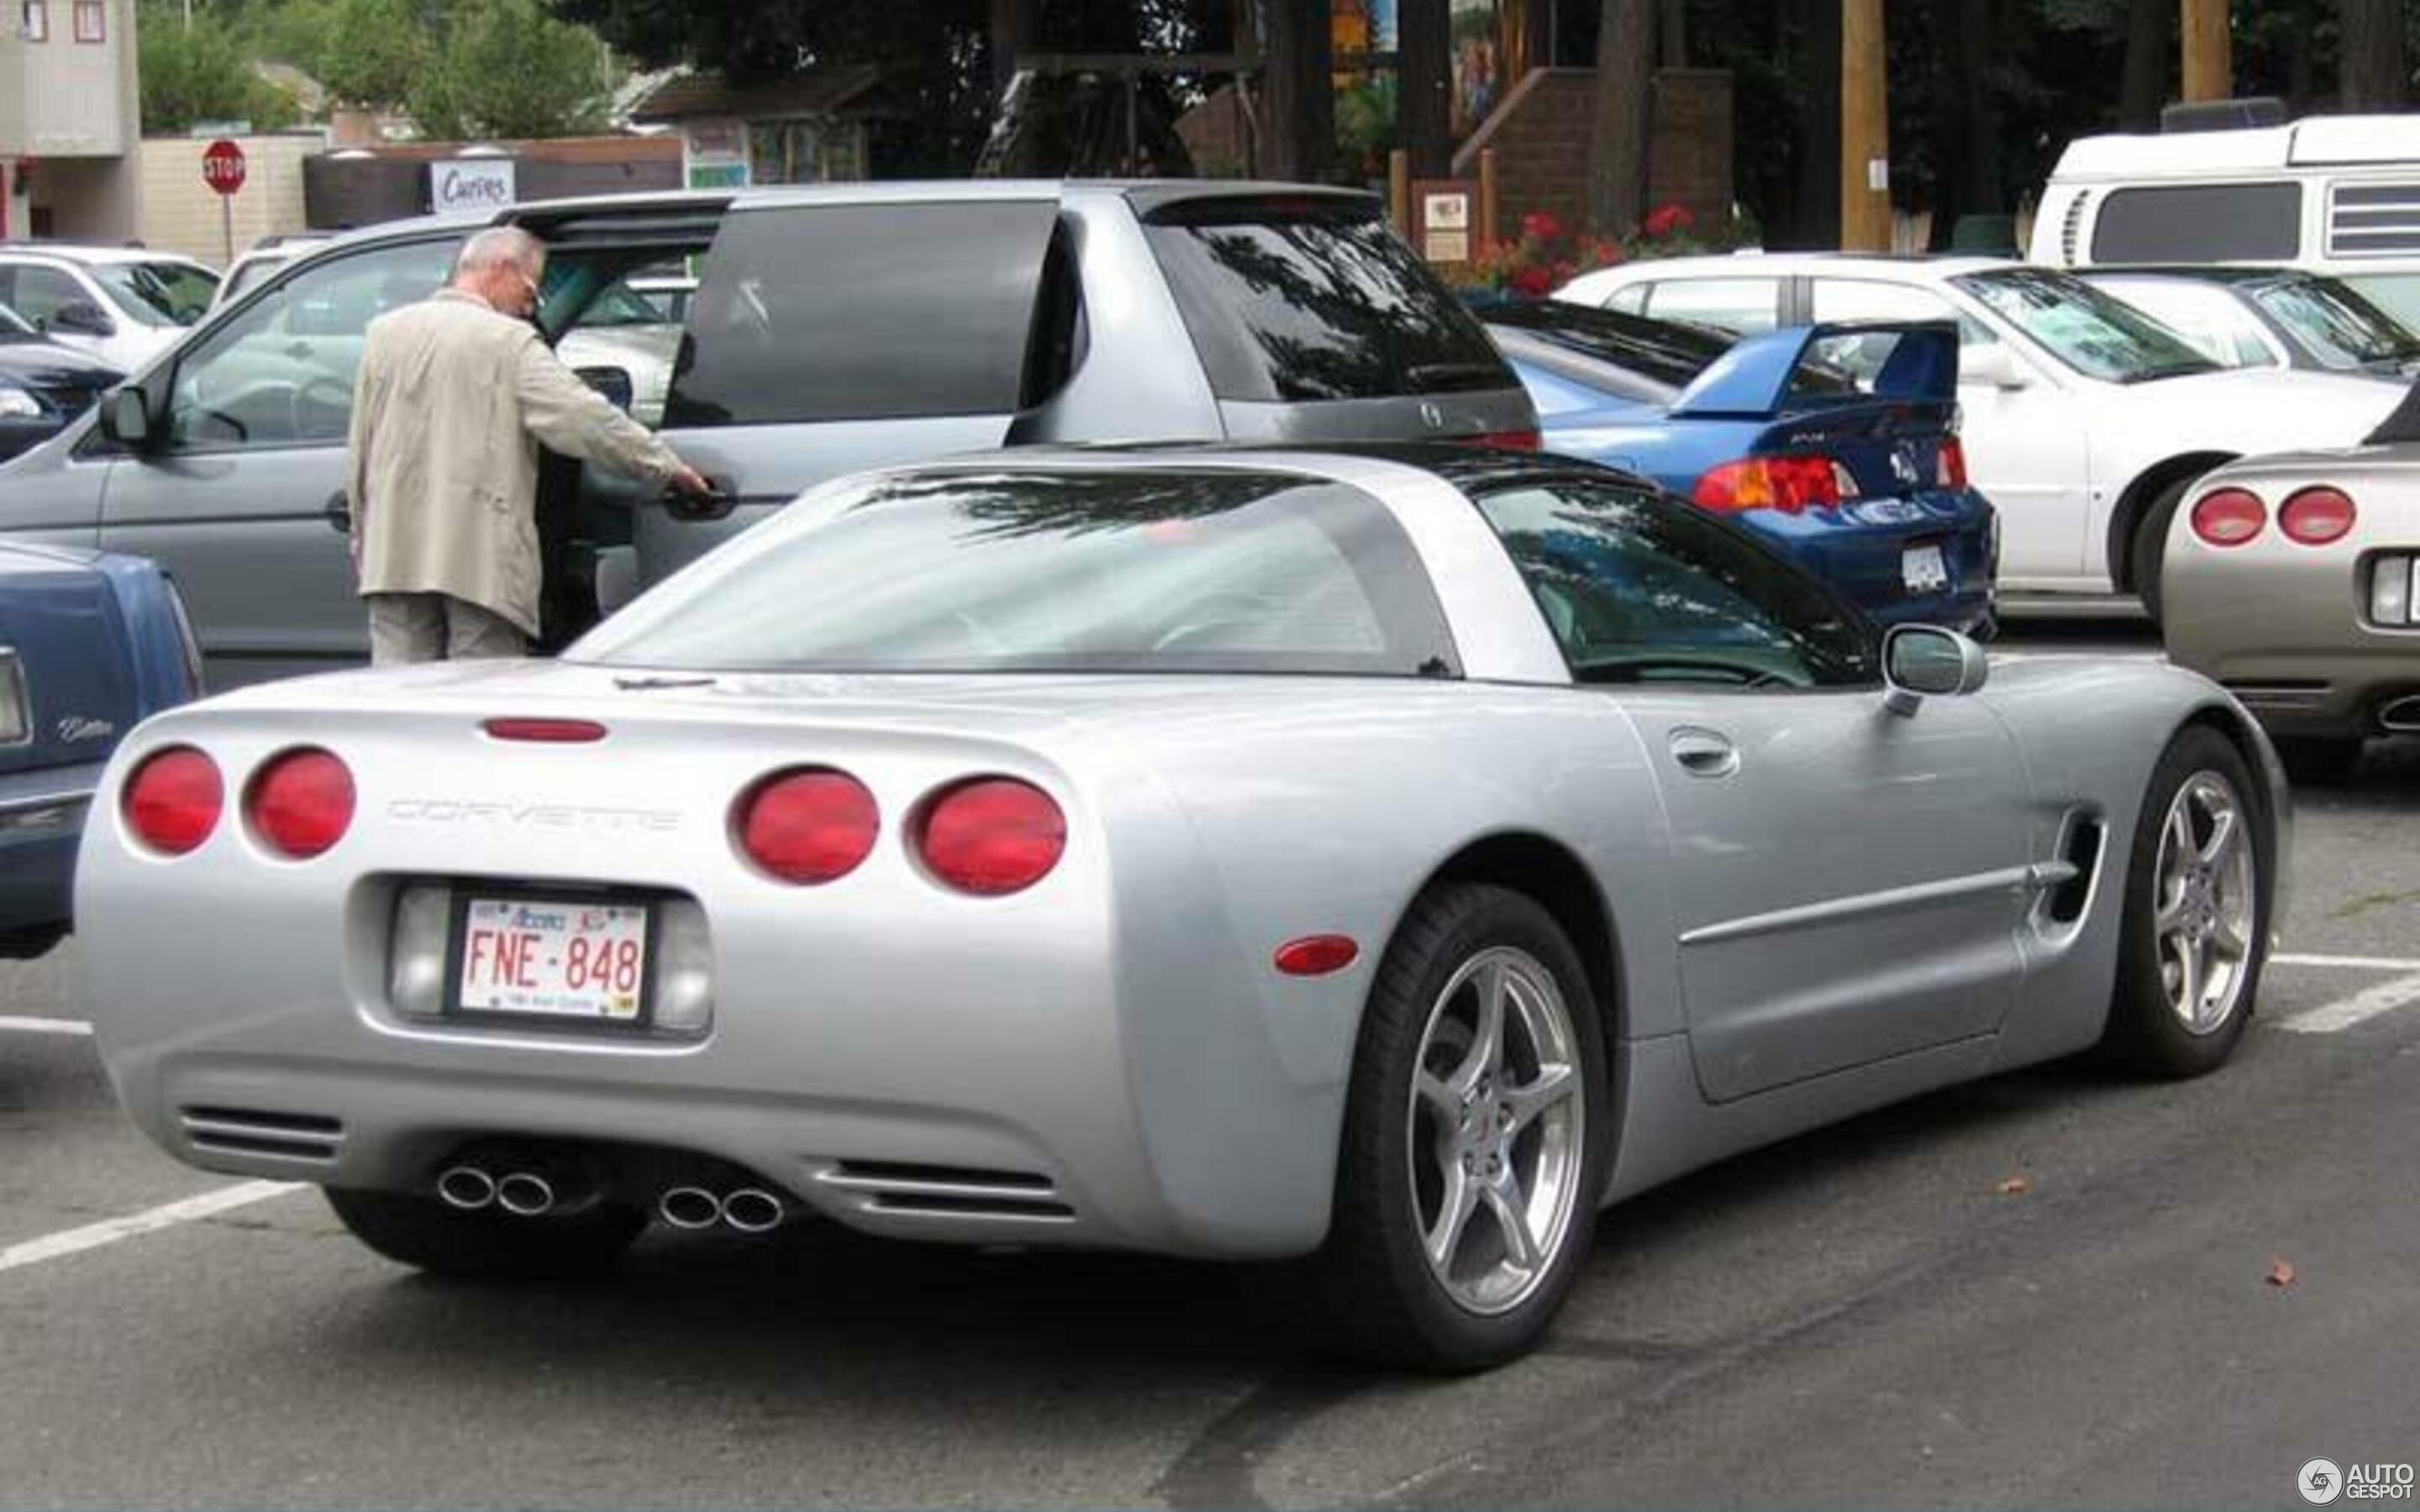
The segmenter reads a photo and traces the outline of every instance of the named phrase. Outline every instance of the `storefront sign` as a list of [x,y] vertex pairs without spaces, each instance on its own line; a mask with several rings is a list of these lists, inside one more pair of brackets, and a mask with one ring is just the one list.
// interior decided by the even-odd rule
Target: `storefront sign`
[[495,209],[513,205],[516,200],[516,163],[510,159],[434,161],[430,165],[430,207],[433,211]]

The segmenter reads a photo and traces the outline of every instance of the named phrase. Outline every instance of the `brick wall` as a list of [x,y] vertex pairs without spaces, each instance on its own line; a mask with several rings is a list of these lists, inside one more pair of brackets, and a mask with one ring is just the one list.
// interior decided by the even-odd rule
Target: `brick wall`
[[[147,248],[178,252],[218,267],[227,262],[223,239],[220,198],[204,181],[200,162],[209,142],[178,138],[149,138],[141,142],[141,218],[138,235]],[[303,160],[325,149],[321,136],[314,134],[254,135],[235,139],[246,156],[246,180],[230,206],[234,251],[239,256],[264,235],[292,233],[304,228]]]
[[[1587,147],[1593,71],[1582,69],[1533,69],[1455,155],[1455,176],[1476,178],[1479,150],[1491,145],[1497,154],[1501,237],[1512,232],[1522,214],[1543,209],[1575,228],[1585,221]],[[1648,201],[1651,208],[1676,201],[1687,207],[1701,227],[1726,223],[1732,199],[1731,78],[1726,69],[1661,69],[1654,76],[1651,120]]]

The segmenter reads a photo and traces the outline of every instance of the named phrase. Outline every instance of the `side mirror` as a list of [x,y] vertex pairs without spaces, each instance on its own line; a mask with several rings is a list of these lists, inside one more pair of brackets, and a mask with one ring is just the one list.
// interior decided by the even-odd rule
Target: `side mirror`
[[116,327],[110,317],[98,306],[87,301],[77,301],[63,306],[51,314],[43,323],[45,331],[105,337],[114,334]]
[[1983,647],[1955,631],[1931,625],[1908,625],[1891,627],[1884,638],[1883,656],[1887,711],[1901,717],[1913,717],[1926,696],[1954,697],[1974,693],[1985,686],[1990,667]]
[[136,450],[146,449],[150,438],[148,394],[138,385],[128,382],[110,392],[100,409],[99,424],[104,435],[112,440]]
[[634,399],[633,378],[627,368],[612,365],[582,366],[575,370],[576,376],[625,413],[629,412]]
[[2020,390],[2030,386],[2032,380],[2004,343],[1993,342],[1962,346],[1960,355],[1960,382],[1985,385],[2004,391]]

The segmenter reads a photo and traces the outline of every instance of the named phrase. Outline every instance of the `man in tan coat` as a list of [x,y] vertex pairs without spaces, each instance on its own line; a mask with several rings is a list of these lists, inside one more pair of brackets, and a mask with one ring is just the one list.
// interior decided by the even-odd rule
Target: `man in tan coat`
[[373,665],[523,654],[539,628],[540,564],[535,506],[539,447],[545,447],[698,496],[711,486],[659,440],[582,383],[550,349],[531,324],[546,257],[544,243],[518,228],[497,227],[473,235],[457,259],[450,284],[426,301],[377,318],[366,333],[348,441],[354,555],[370,624]]

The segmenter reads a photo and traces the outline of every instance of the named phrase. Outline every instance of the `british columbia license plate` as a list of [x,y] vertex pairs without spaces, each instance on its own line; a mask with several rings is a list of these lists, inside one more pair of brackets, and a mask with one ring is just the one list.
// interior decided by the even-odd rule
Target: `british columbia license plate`
[[533,898],[473,898],[467,900],[459,939],[458,1008],[463,1011],[630,1023],[640,1020],[647,963],[648,907],[642,903],[615,903]]
[[1908,547],[1903,551],[1902,570],[1904,585],[1909,593],[1929,593],[1947,588],[1948,580],[1943,549],[1938,544]]

